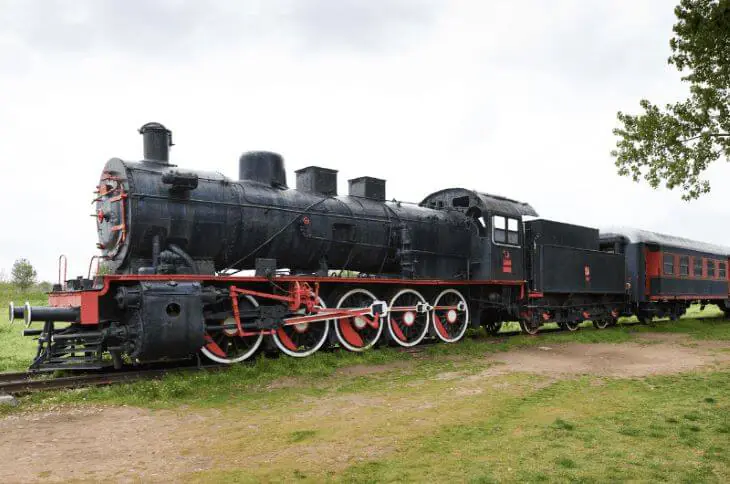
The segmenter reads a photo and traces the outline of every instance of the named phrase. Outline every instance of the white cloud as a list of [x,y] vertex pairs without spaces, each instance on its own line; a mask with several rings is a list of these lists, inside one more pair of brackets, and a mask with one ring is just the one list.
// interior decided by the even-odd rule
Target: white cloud
[[284,154],[293,185],[293,170],[313,163],[340,170],[340,193],[346,192],[346,179],[366,174],[388,179],[388,196],[417,202],[430,192],[449,186],[466,186],[530,202],[543,217],[596,226],[625,224],[723,244],[730,234],[719,221],[729,200],[719,181],[729,174],[725,164],[710,169],[714,191],[696,203],[681,202],[677,193],[655,191],[616,176],[610,155],[616,110],[634,111],[641,96],[660,102],[681,98],[685,89],[666,62],[673,15],[671,3],[661,0],[641,2],[480,2],[346,2],[333,11],[331,2],[96,2],[46,2],[12,1],[0,14],[0,59],[5,67],[0,75],[0,267],[8,270],[15,258],[29,257],[44,279],[55,279],[58,253],[69,255],[71,274],[84,274],[96,241],[90,201],[103,164],[109,157],[139,158],[142,140],[135,130],[146,121],[161,121],[174,131],[173,161],[188,168],[217,170],[235,178],[239,153],[253,149],[269,149]]

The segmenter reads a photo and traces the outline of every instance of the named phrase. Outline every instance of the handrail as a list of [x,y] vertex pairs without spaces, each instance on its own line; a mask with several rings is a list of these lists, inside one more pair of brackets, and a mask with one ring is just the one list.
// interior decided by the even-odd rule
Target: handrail
[[93,255],[90,260],[89,264],[88,269],[87,279],[91,279],[91,272],[94,260],[97,260],[97,268],[95,274],[94,272],[95,276],[99,269],[99,264],[102,257],[102,256],[97,255]]
[[[68,262],[67,264],[67,258],[64,254],[60,254],[58,262],[58,283],[64,291],[66,289],[67,271]],[[63,266],[63,271],[61,270]]]

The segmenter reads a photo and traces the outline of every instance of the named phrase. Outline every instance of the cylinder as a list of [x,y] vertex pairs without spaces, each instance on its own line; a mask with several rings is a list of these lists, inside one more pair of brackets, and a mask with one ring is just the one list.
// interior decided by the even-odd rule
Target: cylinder
[[169,149],[173,144],[171,131],[165,128],[161,123],[151,122],[142,126],[139,131],[143,136],[143,141],[144,161],[160,163],[165,164],[169,164]]

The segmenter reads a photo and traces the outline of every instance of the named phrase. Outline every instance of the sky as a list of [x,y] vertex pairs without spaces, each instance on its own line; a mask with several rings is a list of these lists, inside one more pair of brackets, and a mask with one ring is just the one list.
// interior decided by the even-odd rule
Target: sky
[[667,61],[675,1],[469,0],[0,0],[0,273],[9,274],[13,261],[24,256],[36,266],[41,279],[56,281],[59,253],[69,258],[69,276],[86,274],[90,256],[95,254],[96,233],[91,200],[104,164],[108,158],[141,159],[142,147],[137,128],[149,121],[163,122],[174,134],[171,161],[185,168],[217,171],[236,179],[238,157],[246,150],[272,150],[284,155],[291,187],[296,169],[316,165],[339,170],[339,191],[346,194],[348,179],[366,175],[387,179],[387,197],[417,202],[438,189],[461,186],[529,202],[543,218],[591,226],[626,225],[730,246],[730,227],[725,221],[730,195],[720,184],[730,173],[728,163],[717,162],[707,173],[714,189],[697,202],[682,202],[679,191],[655,190],[617,175],[610,153],[615,144],[616,111],[635,112],[644,97],[661,104],[684,98],[688,89]]

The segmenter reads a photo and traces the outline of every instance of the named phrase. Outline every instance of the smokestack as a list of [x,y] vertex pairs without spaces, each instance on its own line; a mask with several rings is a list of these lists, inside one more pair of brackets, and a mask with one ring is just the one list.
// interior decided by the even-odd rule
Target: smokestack
[[139,133],[143,135],[144,161],[153,162],[164,164],[169,164],[169,148],[173,146],[172,139],[172,132],[159,123],[151,122],[144,125],[139,129]]

